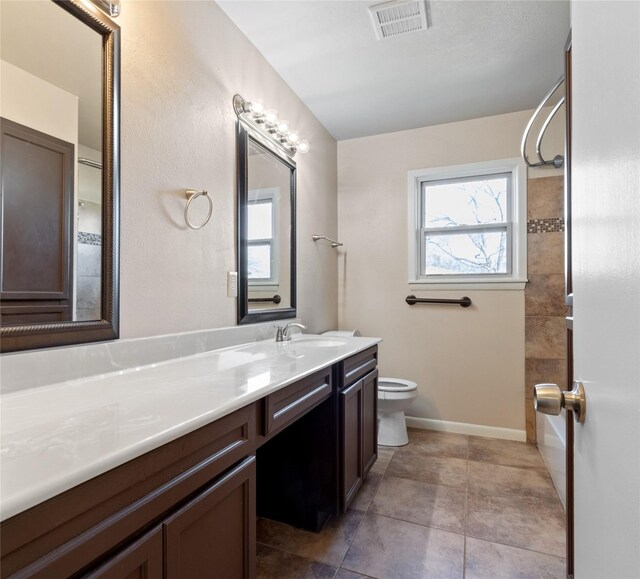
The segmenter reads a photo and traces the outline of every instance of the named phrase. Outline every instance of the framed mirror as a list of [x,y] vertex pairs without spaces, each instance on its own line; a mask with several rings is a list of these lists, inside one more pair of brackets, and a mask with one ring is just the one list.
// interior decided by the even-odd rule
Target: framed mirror
[[93,4],[79,0],[39,0],[27,2],[0,2],[0,45],[1,87],[0,123],[2,139],[0,229],[0,350],[4,352],[118,338],[119,108],[119,27]]
[[237,120],[238,198],[238,301],[237,316],[238,324],[244,324],[291,318],[296,317],[296,166],[294,161],[282,151],[278,150],[264,138]]

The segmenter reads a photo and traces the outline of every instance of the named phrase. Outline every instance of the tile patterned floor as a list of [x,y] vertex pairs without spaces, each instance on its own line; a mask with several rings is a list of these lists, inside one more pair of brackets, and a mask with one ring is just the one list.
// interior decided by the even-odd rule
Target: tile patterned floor
[[523,443],[421,430],[409,430],[410,443],[402,448],[380,447],[378,460],[344,517],[330,521],[318,535],[265,519],[258,521],[258,578],[263,579],[450,579],[565,578],[565,528],[564,511],[547,471],[536,448]]

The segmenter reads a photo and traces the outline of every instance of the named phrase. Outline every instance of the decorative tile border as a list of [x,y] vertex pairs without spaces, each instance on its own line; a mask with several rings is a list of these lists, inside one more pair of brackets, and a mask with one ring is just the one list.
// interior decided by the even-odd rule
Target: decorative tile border
[[80,244],[93,245],[98,246],[102,244],[102,238],[101,234],[90,233],[86,232],[78,232],[78,243]]
[[527,233],[541,233],[564,232],[565,228],[564,218],[545,218],[541,219],[530,219],[527,223]]

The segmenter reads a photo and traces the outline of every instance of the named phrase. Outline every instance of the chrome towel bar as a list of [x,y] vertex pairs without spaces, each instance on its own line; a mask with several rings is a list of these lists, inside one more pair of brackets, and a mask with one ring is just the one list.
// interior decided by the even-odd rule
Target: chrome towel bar
[[414,295],[409,295],[405,300],[407,304],[412,305],[424,303],[431,304],[452,304],[459,305],[464,308],[466,308],[472,305],[472,301],[469,297],[465,296],[460,299],[449,299],[427,298],[418,298]]

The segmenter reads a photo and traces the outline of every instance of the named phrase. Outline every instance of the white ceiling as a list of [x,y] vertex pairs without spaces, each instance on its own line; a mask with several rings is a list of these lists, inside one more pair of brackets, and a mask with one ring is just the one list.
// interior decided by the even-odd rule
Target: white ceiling
[[[463,1],[431,0],[430,5],[432,27],[427,30],[380,41],[376,38],[367,7],[376,1],[346,0],[224,0],[218,2],[222,8],[333,135],[338,140],[444,123],[534,108],[563,72],[563,47],[569,31],[569,1],[539,0],[469,0]],[[251,100],[262,95],[242,95]]]

